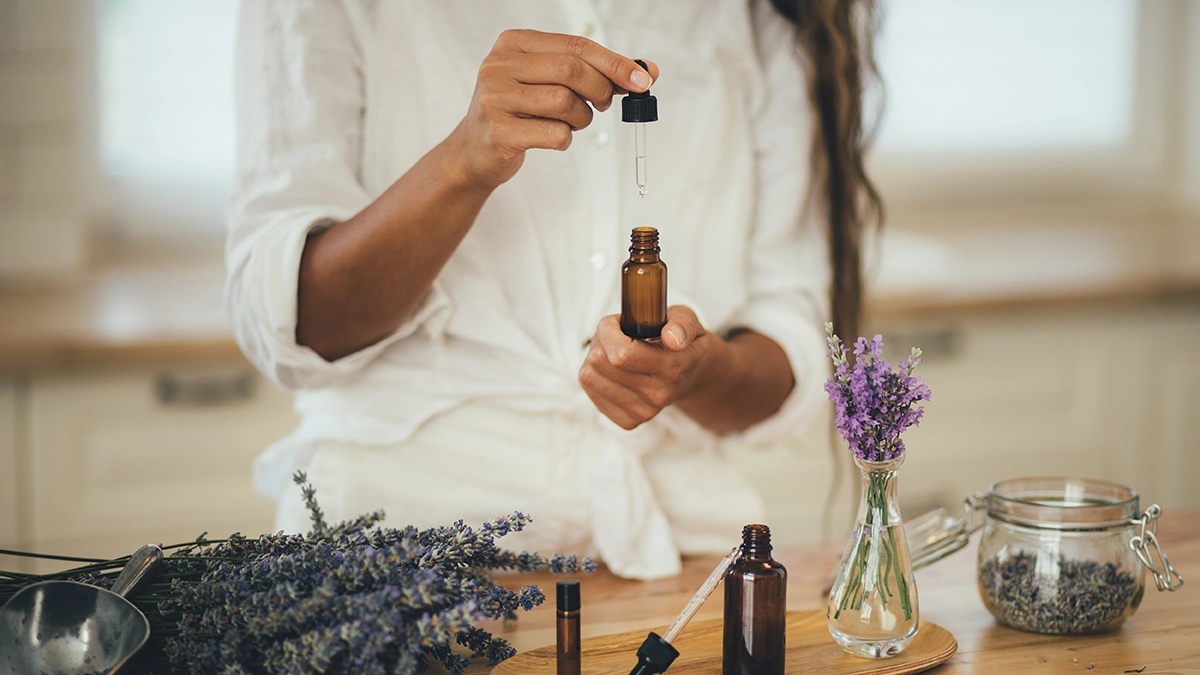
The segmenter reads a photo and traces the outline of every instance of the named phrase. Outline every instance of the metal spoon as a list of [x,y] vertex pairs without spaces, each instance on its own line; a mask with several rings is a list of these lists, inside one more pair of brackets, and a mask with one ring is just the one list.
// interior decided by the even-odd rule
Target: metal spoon
[[125,597],[161,563],[164,554],[157,545],[147,545],[135,552],[114,583],[111,591],[85,584],[65,581],[47,581],[34,584],[19,591],[0,610],[0,675],[109,675],[115,672],[145,644],[150,632],[149,623],[143,613]]

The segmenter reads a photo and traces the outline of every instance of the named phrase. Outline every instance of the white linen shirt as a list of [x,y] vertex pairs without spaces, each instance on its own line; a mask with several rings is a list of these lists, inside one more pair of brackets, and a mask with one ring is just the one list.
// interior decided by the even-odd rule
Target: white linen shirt
[[[410,0],[244,0],[241,16],[237,67],[238,161],[229,215],[227,300],[240,346],[261,371],[295,395],[300,428],[265,451],[254,466],[258,491],[277,499],[319,443],[364,446],[400,445],[437,414],[484,401],[534,413],[571,413],[612,439],[591,463],[596,545],[615,572],[648,578],[678,571],[678,551],[698,547],[673,540],[660,500],[642,474],[642,457],[666,445],[708,447],[717,443],[782,444],[805,431],[821,398],[828,277],[827,247],[819,222],[806,210],[811,120],[790,25],[762,0]],[[357,214],[453,130],[468,108],[479,66],[504,28],[582,34],[621,54],[655,60],[662,72],[653,86],[661,118],[648,126],[648,196],[639,198],[633,175],[633,127],[620,121],[619,101],[576,135],[568,152],[530,150],[518,175],[497,189],[414,313],[388,338],[332,363],[296,342],[298,268],[307,235]],[[596,413],[576,377],[600,317],[619,312],[619,273],[634,225],[658,228],[671,303],[691,306],[710,332],[746,327],[772,338],[786,351],[797,383],[780,411],[743,433],[720,439],[671,408],[630,434]]]

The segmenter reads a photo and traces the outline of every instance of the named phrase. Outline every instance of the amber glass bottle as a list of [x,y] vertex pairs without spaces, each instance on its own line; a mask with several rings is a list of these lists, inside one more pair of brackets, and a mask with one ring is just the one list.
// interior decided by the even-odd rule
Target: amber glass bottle
[[787,574],[785,568],[771,557],[770,532],[766,525],[752,524],[744,527],[741,556],[725,576],[723,664],[723,675],[783,675],[786,657],[785,642]]
[[579,580],[563,580],[557,582],[557,612],[556,671],[557,675],[581,675],[581,648],[580,611],[581,603]]
[[638,227],[633,229],[631,236],[630,258],[622,265],[622,303],[620,323],[622,332],[629,337],[637,339],[659,338],[667,320],[667,266],[659,259],[658,230],[650,227]]

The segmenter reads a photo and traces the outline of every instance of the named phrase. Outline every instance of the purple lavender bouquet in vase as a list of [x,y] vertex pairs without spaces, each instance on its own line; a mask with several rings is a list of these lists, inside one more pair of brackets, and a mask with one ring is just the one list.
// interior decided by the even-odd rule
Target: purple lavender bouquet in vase
[[900,433],[919,422],[924,410],[915,403],[930,399],[930,392],[922,379],[911,374],[920,361],[921,350],[913,348],[909,358],[900,363],[897,371],[882,356],[883,340],[878,335],[870,342],[860,336],[854,345],[855,362],[851,365],[842,343],[827,322],[828,348],[836,370],[824,387],[835,407],[835,424],[848,445],[861,472],[861,496],[855,529],[844,551],[827,607],[827,624],[833,637],[848,653],[869,658],[886,658],[903,652],[918,631],[918,601],[907,542],[897,496],[897,472],[904,459],[905,447]]

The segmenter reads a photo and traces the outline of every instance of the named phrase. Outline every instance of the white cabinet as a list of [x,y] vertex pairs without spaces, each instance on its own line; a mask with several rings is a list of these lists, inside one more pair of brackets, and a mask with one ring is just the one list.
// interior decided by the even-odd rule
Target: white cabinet
[[934,393],[921,426],[905,435],[910,451],[902,473],[901,494],[917,508],[938,504],[957,509],[962,497],[1006,478],[1040,475],[1096,476],[1128,485],[1141,492],[1144,506],[1156,501],[1166,508],[1200,508],[1200,493],[1186,485],[1198,467],[1196,435],[1200,425],[1200,304],[1167,302],[1089,307],[1079,306],[934,315],[924,319],[881,321],[878,329],[900,349],[923,337],[940,336],[949,349],[932,350],[919,368]]
[[17,384],[12,380],[0,380],[0,548],[6,547],[11,548],[19,545],[19,522],[18,517],[20,498],[18,490],[20,483],[19,475],[17,409]]
[[1113,403],[1113,418],[1123,414],[1128,419],[1125,424],[1115,425],[1108,468],[1113,478],[1130,475],[1129,484],[1141,493],[1143,505],[1156,502],[1167,508],[1200,508],[1200,490],[1196,489],[1195,477],[1200,474],[1200,306],[1181,304],[1181,311],[1170,313],[1142,313],[1116,326],[1118,338],[1113,355],[1114,367],[1120,368],[1121,379],[1106,394]]
[[[1101,475],[1108,456],[1107,394],[1115,384],[1116,374],[1108,367],[1114,339],[1107,327],[1108,317],[1061,313],[1026,312],[935,318],[929,322],[889,322],[878,328],[896,352],[921,345],[927,354],[918,369],[933,393],[920,426],[905,433],[908,452],[901,476],[902,503],[911,512],[939,504],[957,509],[963,498],[1002,479],[1034,475]],[[925,338],[942,348],[924,348]]]
[[1155,494],[1148,494],[1147,497],[1174,506],[1200,508],[1200,490],[1197,485],[1197,478],[1200,474],[1200,343],[1200,325],[1192,325],[1186,336],[1194,350],[1173,367],[1167,367],[1161,392],[1163,398],[1160,419],[1152,423],[1162,436],[1151,440],[1162,450],[1160,480]]
[[146,542],[174,543],[191,540],[204,531],[217,538],[239,531],[251,536],[272,530],[274,505],[253,492],[250,467],[257,453],[295,428],[297,420],[291,408],[291,398],[242,364],[193,371],[132,370],[104,373],[43,374],[32,377],[28,408],[28,473],[30,480],[29,512],[23,514],[33,544],[38,550],[99,557],[121,555]]
[[[1200,508],[1200,492],[1195,486],[1200,460],[1200,303],[1193,301],[1011,308],[933,311],[910,317],[888,317],[867,327],[871,334],[882,333],[893,364],[905,357],[911,345],[922,347],[926,356],[918,370],[933,391],[921,425],[905,433],[908,454],[900,475],[901,508],[910,516],[938,505],[960,514],[963,498],[1005,478],[1041,475],[1078,475],[1104,478],[1128,485],[1142,493],[1143,507],[1155,501],[1165,508]],[[857,468],[845,465],[841,490],[832,512],[826,505],[833,459],[819,437],[792,448],[734,454],[737,467],[763,492],[776,539],[786,543],[839,537],[852,515]],[[848,452],[839,437],[836,449],[846,461]]]

